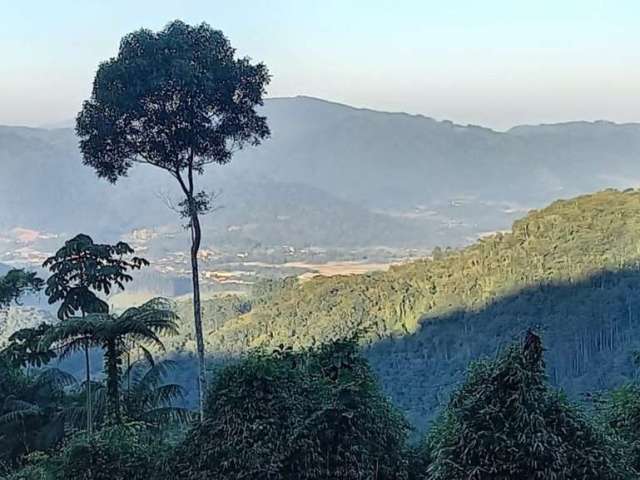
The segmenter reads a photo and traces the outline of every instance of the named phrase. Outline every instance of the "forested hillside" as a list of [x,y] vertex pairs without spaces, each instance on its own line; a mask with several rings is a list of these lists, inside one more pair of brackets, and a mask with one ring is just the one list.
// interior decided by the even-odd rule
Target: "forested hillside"
[[515,222],[512,233],[490,236],[461,251],[435,251],[433,258],[393,268],[387,272],[274,283],[269,291],[255,297],[252,312],[226,322],[208,338],[216,352],[238,353],[254,347],[286,345],[301,347],[359,332],[367,346],[367,354],[387,391],[417,425],[432,417],[471,359],[493,352],[531,325],[542,330],[547,345],[551,380],[574,394],[615,386],[633,372],[631,353],[640,332],[640,300],[635,290],[640,277],[640,191],[607,191],[559,202]]
[[[484,355],[491,355],[530,326],[541,330],[546,340],[550,379],[574,396],[616,386],[633,375],[632,353],[640,347],[640,310],[640,298],[636,293],[640,275],[640,191],[606,191],[569,200],[559,201],[516,222],[511,233],[489,236],[462,250],[436,249],[432,258],[393,267],[389,271],[347,276],[318,277],[305,281],[292,278],[257,283],[251,296],[225,295],[209,299],[202,305],[207,347],[216,362],[261,347],[275,347],[282,344],[299,348],[350,336],[356,331],[366,346],[366,354],[388,394],[407,413],[412,423],[422,431],[437,412],[461,377],[469,361]],[[175,373],[175,379],[189,390],[190,402],[194,397],[192,353],[195,349],[190,302],[179,302],[180,334],[165,340],[169,356],[182,361],[183,368]],[[62,367],[80,376],[80,361],[65,361]],[[100,375],[100,362],[94,361],[94,374]]]

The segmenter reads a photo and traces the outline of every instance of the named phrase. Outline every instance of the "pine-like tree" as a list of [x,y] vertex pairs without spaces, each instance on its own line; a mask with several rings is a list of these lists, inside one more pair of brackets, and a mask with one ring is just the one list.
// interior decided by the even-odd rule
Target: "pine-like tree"
[[514,345],[507,349],[495,360],[476,363],[471,368],[466,382],[452,398],[437,428],[435,437],[430,440],[431,463],[422,478],[433,480],[616,480],[632,478],[626,461],[605,435],[589,422],[588,418],[557,393],[547,386],[541,339],[530,331],[522,345]]

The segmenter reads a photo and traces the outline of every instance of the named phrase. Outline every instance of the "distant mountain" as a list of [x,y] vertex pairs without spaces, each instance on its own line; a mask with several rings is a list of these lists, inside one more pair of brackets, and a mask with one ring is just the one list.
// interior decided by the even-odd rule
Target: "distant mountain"
[[486,201],[523,203],[551,201],[560,195],[571,196],[607,187],[624,187],[637,184],[640,179],[640,166],[636,160],[640,152],[640,124],[619,125],[608,122],[580,122],[515,128],[505,133],[474,126],[462,126],[421,116],[359,109],[307,97],[289,99],[272,99],[264,108],[273,130],[273,139],[254,151],[247,152],[234,164],[237,168],[272,176],[278,180],[311,184],[343,198],[359,202],[373,208],[408,208],[418,205],[435,205],[459,198],[477,199]]
[[[206,241],[218,247],[277,246],[285,245],[354,248],[370,246],[419,247],[466,244],[485,232],[506,229],[515,218],[558,197],[566,197],[604,188],[634,186],[640,179],[640,125],[599,122],[517,127],[503,133],[480,127],[458,125],[421,116],[360,109],[309,97],[267,99],[264,108],[273,136],[262,145],[239,152],[230,165],[214,169],[200,182],[206,190],[221,190],[223,209],[205,219]],[[18,227],[57,234],[84,231],[106,241],[134,229],[180,224],[174,213],[158,197],[180,198],[170,178],[152,168],[136,167],[129,178],[114,186],[97,179],[92,170],[82,166],[72,129],[42,129],[0,126],[0,233]]]

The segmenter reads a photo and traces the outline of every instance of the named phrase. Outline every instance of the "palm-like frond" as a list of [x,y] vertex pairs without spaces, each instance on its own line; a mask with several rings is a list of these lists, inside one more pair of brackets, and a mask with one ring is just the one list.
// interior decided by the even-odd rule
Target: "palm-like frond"
[[[64,416],[66,422],[76,428],[81,429],[85,427],[87,418],[86,393],[87,389],[81,386],[81,391],[83,395],[76,398],[75,403],[65,408],[63,412]],[[107,392],[104,383],[96,382],[91,382],[92,415],[94,423],[101,424],[106,418]],[[84,385],[86,381],[81,384]]]
[[37,382],[41,385],[53,385],[60,388],[71,387],[69,386],[77,385],[77,379],[71,374],[60,369],[51,367],[43,370],[37,375]]
[[107,409],[108,399],[107,390],[105,386],[101,383],[100,387],[92,390],[93,407],[96,417],[96,418],[100,419],[105,417]]
[[66,341],[58,347],[58,356],[60,360],[65,359],[74,354],[83,350],[87,347],[94,347],[99,346],[92,337],[88,336],[83,336],[70,339]]
[[11,424],[20,424],[25,422],[28,418],[33,417],[37,417],[42,414],[42,410],[36,405],[31,405],[31,404],[27,407],[21,408],[9,411],[0,416],[0,427],[5,426]]
[[99,346],[99,339],[96,338],[96,332],[99,328],[99,325],[109,317],[104,314],[91,314],[84,318],[80,317],[72,317],[64,321],[59,323],[48,331],[42,338],[40,344],[42,348],[49,348],[53,346],[58,349],[63,357],[69,355],[82,348],[87,344],[90,346]]
[[174,422],[180,424],[186,424],[192,421],[195,417],[194,413],[190,410],[182,407],[168,406],[164,407],[159,407],[146,411],[143,416],[143,420],[149,423],[160,424],[164,424]]
[[27,410],[33,408],[38,408],[36,404],[31,402],[26,401],[17,397],[13,395],[8,395],[4,400],[2,407],[3,411],[8,411]]
[[65,422],[71,426],[76,429],[82,429],[86,425],[86,421],[87,410],[84,405],[74,405],[69,407],[65,408],[63,413]]
[[138,307],[132,307],[127,310],[119,317],[123,319],[130,319],[135,318],[143,322],[159,333],[164,334],[176,334],[178,331],[177,326],[178,316],[175,312],[175,304],[166,298],[157,297],[150,300]]
[[164,360],[157,363],[147,370],[140,379],[136,383],[135,388],[136,388],[142,391],[149,391],[159,386],[169,374],[177,368],[177,362],[170,360]]
[[154,367],[156,363],[154,358],[152,354],[147,348],[142,345],[139,346],[141,352],[142,352],[144,360],[148,363],[149,367]]
[[126,338],[136,343],[143,343],[152,344],[164,351],[164,345],[155,330],[144,322],[138,319],[133,318],[131,319],[125,319],[117,321],[118,325],[114,327],[115,333],[114,337],[119,338]]
[[152,397],[155,404],[160,405],[170,405],[174,402],[180,400],[184,400],[185,396],[185,391],[183,387],[177,384],[166,384],[158,387],[155,390]]
[[170,383],[164,383],[166,378],[177,366],[176,362],[169,360],[165,360],[155,364],[150,368],[144,370],[144,362],[140,361],[133,364],[131,371],[131,390],[127,392],[126,403],[128,414],[135,419],[156,424],[171,422],[188,423],[191,419],[191,411],[175,404],[184,400],[186,392],[182,386]]

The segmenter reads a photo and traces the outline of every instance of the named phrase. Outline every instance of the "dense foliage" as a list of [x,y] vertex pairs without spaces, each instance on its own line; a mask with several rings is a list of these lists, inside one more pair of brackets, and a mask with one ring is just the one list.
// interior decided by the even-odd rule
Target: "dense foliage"
[[67,375],[54,369],[46,369],[28,376],[24,371],[7,360],[4,355],[0,355],[0,475],[4,466],[15,465],[19,458],[29,453],[51,449],[63,440],[67,404],[64,394],[64,387],[73,381]]
[[464,385],[454,394],[435,431],[426,463],[431,463],[419,478],[434,480],[503,480],[531,478],[577,480],[608,480],[633,478],[633,474],[623,453],[581,413],[557,393],[548,388],[545,377],[542,345],[539,337],[530,332],[522,345],[513,345],[494,360],[474,364]]
[[306,282],[296,282],[279,289],[262,308],[256,308],[247,316],[229,324],[215,335],[220,344],[239,351],[247,346],[274,345],[285,341],[305,346],[324,339],[339,338],[355,330],[365,331],[368,340],[380,340],[391,335],[415,332],[424,321],[443,317],[462,309],[473,310],[485,308],[495,301],[525,289],[555,283],[576,283],[605,270],[618,270],[637,267],[640,256],[637,246],[637,234],[640,230],[640,192],[607,191],[570,200],[559,201],[540,211],[534,211],[514,224],[512,232],[489,236],[462,250],[439,250],[431,258],[393,267],[389,271],[353,276],[318,277]]
[[[609,191],[556,203],[515,223],[511,233],[491,235],[460,251],[434,249],[432,257],[371,275],[317,278],[307,282],[289,279],[256,283],[251,299],[230,294],[201,305],[198,267],[202,233],[200,217],[214,208],[215,196],[195,186],[209,164],[226,164],[243,145],[257,145],[270,134],[264,117],[257,113],[270,78],[265,66],[237,56],[224,34],[204,24],[193,27],[177,20],[158,32],[140,30],[123,37],[117,56],[101,64],[76,125],[84,163],[113,184],[139,162],[167,171],[177,182],[183,199],[172,205],[186,221],[191,235],[190,263],[193,292],[194,333],[181,330],[172,303],[157,299],[119,314],[111,312],[105,297],[134,278],[129,273],[148,264],[125,243],[97,244],[85,234],[74,237],[42,265],[51,271],[45,290],[50,304],[57,304],[60,323],[22,329],[11,335],[0,353],[0,474],[13,480],[140,480],[150,478],[287,480],[630,480],[640,475],[640,389],[633,382],[598,398],[595,418],[548,384],[541,339],[530,330],[523,342],[504,347],[513,335],[535,325],[549,338],[550,380],[573,393],[616,385],[632,371],[628,354],[640,334],[640,301],[636,294],[640,273],[640,191]],[[155,362],[148,343],[164,351],[163,334],[183,334],[171,346],[177,357],[197,351],[199,422],[184,426],[195,417],[185,406],[182,386],[167,379],[169,370],[183,360]],[[34,273],[13,269],[0,279],[0,311],[44,286]],[[82,350],[86,379],[82,385],[51,362]],[[413,424],[424,428],[443,404],[447,404],[421,444],[408,445],[409,424],[394,404],[408,413]],[[213,387],[206,389],[205,342],[223,368],[215,372]],[[91,348],[104,355],[104,381],[91,379]],[[480,355],[495,354],[496,358],[473,363]],[[145,360],[130,362],[134,350]]]
[[101,383],[94,383],[93,396],[96,434],[89,436],[82,429],[86,425],[85,390],[68,374],[52,367],[29,372],[7,361],[3,351],[0,355],[0,475],[22,465],[13,478],[38,479],[45,478],[50,479],[146,478],[143,473],[154,463],[162,460],[158,449],[168,448],[169,442],[191,418],[191,412],[178,405],[184,395],[181,387],[166,381],[167,373],[175,366],[166,360],[147,367],[144,362],[134,364],[122,379],[122,422],[114,424],[107,408],[107,387]]
[[489,236],[460,251],[442,250],[434,252],[433,258],[393,267],[389,271],[355,276],[317,277],[308,281],[274,282],[272,288],[262,285],[250,313],[228,321],[209,336],[212,350],[219,355],[243,351],[258,346],[273,348],[282,343],[301,348],[361,331],[368,346],[366,355],[385,389],[415,425],[424,430],[446,403],[450,391],[461,381],[468,363],[484,355],[490,355],[529,327],[540,328],[545,334],[551,384],[563,387],[573,399],[586,392],[616,387],[635,372],[630,358],[640,334],[640,297],[635,293],[640,279],[638,240],[640,232],[640,191],[607,191],[557,202],[514,223],[512,232]]
[[177,333],[176,316],[171,302],[157,297],[138,307],[131,307],[119,315],[96,313],[91,313],[82,317],[72,317],[48,329],[41,341],[48,349],[51,344],[59,351],[60,358],[65,358],[74,353],[90,347],[100,348],[104,353],[104,370],[106,375],[107,403],[108,412],[112,421],[120,422],[121,418],[120,402],[121,398],[120,384],[122,377],[122,367],[125,357],[135,348],[142,350],[153,364],[151,353],[144,346],[150,344],[164,350],[164,346],[159,336],[163,334],[168,335]]
[[[355,341],[344,340],[297,352],[283,346],[270,353],[258,351],[219,372],[208,396],[205,422],[192,425],[182,441],[176,431],[144,420],[111,426],[105,423],[91,438],[81,432],[59,440],[48,448],[34,443],[21,460],[22,467],[7,474],[11,480],[132,480],[152,478],[286,479],[361,480],[512,480],[529,479],[552,480],[630,480],[637,477],[637,389],[629,387],[613,393],[599,404],[599,416],[594,419],[547,385],[540,337],[529,332],[525,339],[504,349],[495,359],[472,363],[466,381],[452,396],[448,406],[419,445],[412,447],[407,444],[407,423],[382,394]],[[144,398],[152,389],[142,383],[154,384],[161,372],[152,369],[132,382],[130,397]],[[15,375],[2,381],[15,382],[21,374],[4,366],[0,373]],[[30,439],[39,431],[34,422],[26,426]],[[49,394],[50,400],[64,398],[63,389],[56,395]],[[36,382],[51,381],[52,377],[38,376]]]
[[[159,335],[176,332],[178,318],[170,301],[154,299],[139,307],[131,307],[119,315],[109,314],[107,303],[100,296],[132,279],[128,271],[148,264],[145,260],[135,257],[127,259],[134,251],[122,241],[114,246],[95,244],[87,235],[77,235],[44,263],[53,273],[48,279],[46,293],[51,304],[59,302],[59,323],[21,329],[12,334],[0,355],[0,472],[28,462],[35,453],[39,464],[29,465],[17,475],[58,476],[66,478],[143,478],[136,449],[130,448],[137,442],[131,433],[158,434],[161,421],[163,431],[177,422],[186,422],[191,416],[173,403],[184,395],[180,386],[165,382],[169,362],[154,363],[152,354],[143,345],[152,343],[163,349]],[[44,283],[34,275],[14,270],[0,279],[6,293],[3,303],[15,302],[23,293],[39,289]],[[73,376],[51,365],[56,356],[60,360],[79,350],[85,351],[87,381],[79,386]],[[90,346],[104,351],[106,380],[104,385],[90,380],[88,363]],[[129,353],[135,348],[143,352],[150,368],[144,370],[130,364]],[[126,420],[134,419],[140,422],[135,430],[124,428],[121,404],[125,404]],[[37,453],[51,453],[62,446],[66,442],[61,453],[44,461]],[[94,425],[101,429],[98,437],[92,436]],[[92,414],[94,406],[100,415],[98,423]],[[129,471],[129,457],[136,473]],[[121,371],[126,356],[127,372]],[[125,378],[126,372],[126,392],[121,388]],[[87,432],[77,433],[83,424]],[[71,317],[79,311],[82,317]]]
[[263,479],[402,479],[406,477],[406,459],[404,447],[407,426],[402,418],[381,394],[366,362],[358,355],[356,343],[350,341],[342,341],[316,349],[297,353],[281,347],[272,354],[258,354],[222,371],[209,394],[206,421],[191,432],[174,457],[174,469],[186,478]]
[[607,431],[618,438],[625,452],[625,457],[636,471],[640,473],[640,386],[636,383],[629,383],[599,396],[596,400],[598,419]]
[[34,272],[30,272],[20,269],[11,269],[4,276],[0,276],[0,308],[6,307],[14,302],[18,302],[25,294],[38,292],[43,287],[44,283]]
[[134,423],[105,428],[89,438],[83,435],[77,435],[72,438],[54,455],[35,455],[27,460],[27,464],[23,469],[8,476],[8,480],[144,480],[160,478],[158,472],[161,468],[161,462],[168,450],[167,444],[158,440],[141,424]]

